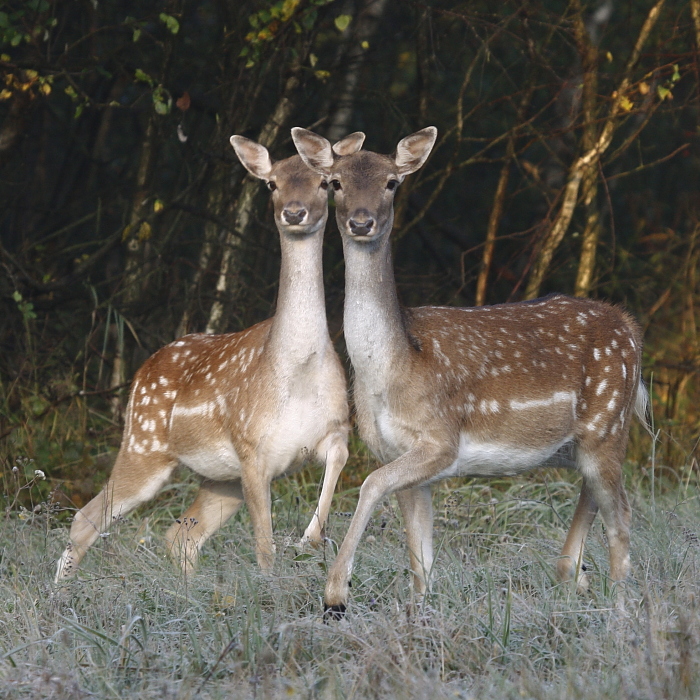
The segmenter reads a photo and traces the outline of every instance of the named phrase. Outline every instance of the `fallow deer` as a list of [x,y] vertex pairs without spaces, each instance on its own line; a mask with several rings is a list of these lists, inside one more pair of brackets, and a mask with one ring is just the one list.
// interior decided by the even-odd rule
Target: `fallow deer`
[[580,497],[557,569],[559,578],[587,585],[580,566],[585,539],[599,508],[606,526],[612,579],[621,583],[628,573],[630,511],[621,472],[633,411],[644,421],[648,395],[641,380],[641,332],[633,318],[620,308],[605,303],[557,294],[531,301],[473,308],[429,307],[405,309],[398,302],[391,255],[394,192],[405,177],[422,167],[434,144],[438,130],[430,126],[401,140],[393,157],[364,151],[344,156],[335,154],[326,139],[300,128],[292,130],[295,144],[306,164],[329,181],[334,191],[337,223],[342,236],[346,268],[344,334],[354,373],[353,392],[360,435],[384,465],[369,475],[361,487],[358,506],[329,575],[324,599],[330,615],[341,616],[345,609],[354,556],[361,537],[377,504],[388,495],[395,492],[405,523],[415,589],[422,596],[429,585],[433,562],[431,484],[456,475],[490,477],[519,474],[569,450],[584,480]]
[[[272,569],[274,549],[272,534],[270,482],[314,459],[325,463],[325,474],[318,506],[303,539],[320,543],[337,479],[348,457],[347,440],[349,421],[345,375],[327,329],[322,271],[322,243],[328,213],[327,180],[306,167],[298,155],[273,163],[265,147],[240,136],[231,136],[231,145],[250,174],[265,181],[270,188],[281,245],[281,266],[276,315],[242,332],[218,335],[195,334],[182,337],[153,354],[136,373],[131,388],[122,442],[111,476],[102,492],[75,514],[69,543],[58,562],[56,580],[72,574],[92,543],[116,520],[153,497],[168,481],[179,462],[204,478],[194,502],[165,535],[172,555],[185,572],[194,566],[203,543],[246,503],[254,531],[257,562],[264,571]],[[356,133],[335,144],[335,153],[348,154],[360,148],[365,135]]]

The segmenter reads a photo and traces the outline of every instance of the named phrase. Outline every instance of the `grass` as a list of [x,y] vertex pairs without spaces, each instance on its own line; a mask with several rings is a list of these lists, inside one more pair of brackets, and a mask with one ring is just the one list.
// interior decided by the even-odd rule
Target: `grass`
[[0,527],[0,698],[403,698],[680,698],[700,695],[698,571],[700,552],[700,490],[696,472],[688,472],[678,485],[656,484],[654,504],[649,499],[648,476],[638,468],[628,467],[628,488],[633,506],[632,565],[626,616],[614,612],[603,527],[595,522],[584,561],[592,580],[585,597],[554,581],[553,572],[578,493],[576,475],[557,470],[540,471],[527,479],[449,482],[434,489],[437,555],[434,590],[422,611],[412,605],[407,558],[397,506],[389,500],[376,512],[358,552],[348,615],[341,623],[322,623],[322,595],[327,565],[347,526],[357,490],[346,486],[336,497],[326,550],[299,553],[293,547],[312,513],[319,473],[275,483],[275,523],[278,552],[274,575],[265,577],[255,566],[251,530],[245,510],[208,542],[198,572],[186,579],[171,566],[161,541],[165,529],[192,499],[197,482],[186,477],[102,538],[89,552],[76,579],[56,587],[52,582],[55,560],[68,539],[66,525],[50,505],[42,479],[20,474],[5,477],[7,511]]

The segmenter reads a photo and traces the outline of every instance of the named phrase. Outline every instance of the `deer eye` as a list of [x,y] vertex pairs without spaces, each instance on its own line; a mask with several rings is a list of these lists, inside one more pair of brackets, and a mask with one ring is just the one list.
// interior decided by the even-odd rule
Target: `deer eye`
[[399,183],[396,179],[392,179],[387,184],[386,188],[391,191],[395,190]]
[[325,190],[327,190],[329,185],[327,181],[323,181],[320,183],[320,187]]
[[341,183],[337,179],[333,179],[330,183],[335,191],[338,191],[342,189]]
[[267,186],[270,191],[273,191],[277,189],[277,186],[275,182],[271,181],[269,181],[268,183],[267,181]]

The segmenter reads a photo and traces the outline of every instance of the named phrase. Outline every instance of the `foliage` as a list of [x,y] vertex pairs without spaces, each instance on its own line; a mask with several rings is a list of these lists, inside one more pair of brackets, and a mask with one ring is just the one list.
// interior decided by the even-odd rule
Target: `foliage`
[[[366,130],[368,148],[390,153],[400,137],[431,122],[439,128],[440,140],[426,167],[402,185],[397,198],[396,259],[400,295],[406,304],[472,304],[484,265],[484,238],[495,211],[493,259],[486,270],[485,301],[519,300],[557,217],[570,170],[586,147],[611,122],[611,143],[595,167],[592,204],[581,190],[570,221],[546,268],[541,291],[574,291],[591,210],[600,222],[589,294],[624,304],[640,318],[646,334],[645,377],[653,383],[659,462],[676,471],[696,460],[698,426],[697,241],[698,121],[696,28],[687,3],[666,2],[634,62],[630,60],[653,3],[625,2],[603,10],[591,3],[462,3],[446,0],[417,5],[359,0],[254,0],[214,3],[169,2],[154,9],[151,2],[48,3],[43,0],[3,0],[0,11],[0,450],[7,465],[19,456],[40,457],[48,478],[80,483],[86,463],[103,472],[101,458],[118,446],[125,385],[143,359],[180,333],[206,329],[216,303],[225,306],[223,330],[239,330],[268,317],[274,308],[279,250],[263,187],[244,198],[245,174],[227,142],[232,132],[266,140],[276,158],[292,154],[289,126],[310,126],[320,132]],[[328,230],[325,274],[330,325],[340,339],[343,269],[338,235]],[[494,200],[501,174],[508,175],[500,210]],[[594,58],[586,64],[585,41],[593,47]]]

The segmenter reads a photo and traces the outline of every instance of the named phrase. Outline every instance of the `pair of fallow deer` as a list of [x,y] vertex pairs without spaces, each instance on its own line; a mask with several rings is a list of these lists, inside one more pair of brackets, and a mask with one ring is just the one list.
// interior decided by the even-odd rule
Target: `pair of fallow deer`
[[345,612],[355,551],[374,509],[384,498],[395,492],[402,513],[416,592],[422,596],[428,589],[433,561],[431,484],[456,475],[489,477],[519,474],[567,451],[584,479],[578,504],[557,568],[559,579],[587,586],[581,565],[585,539],[599,508],[607,529],[612,581],[622,582],[628,573],[630,511],[621,471],[633,411],[644,421],[648,396],[641,379],[641,335],[638,325],[625,311],[604,303],[556,294],[532,301],[474,308],[430,307],[404,309],[397,298],[391,254],[394,194],[401,181],[426,163],[438,132],[431,126],[400,140],[393,157],[361,150],[365,134],[354,133],[334,145],[306,129],[291,130],[299,155],[272,164],[266,148],[237,135],[230,140],[247,171],[269,184],[282,251],[278,304],[274,317],[237,334],[185,336],[158,351],[135,373],[121,448],[106,488],[74,517],[69,544],[58,562],[57,581],[73,572],[88,548],[111,522],[154,496],[181,462],[204,478],[194,503],[166,534],[171,551],[185,572],[194,565],[203,543],[246,502],[255,535],[257,564],[270,571],[274,554],[269,483],[314,458],[326,464],[319,504],[302,540],[321,542],[335,484],[348,456],[349,417],[344,374],[329,337],[325,315],[322,269],[322,241],[328,213],[327,188],[332,187],[346,264],[344,334],[354,373],[353,393],[359,434],[384,465],[369,475],[361,487],[358,505],[324,589],[326,609],[335,617]]

